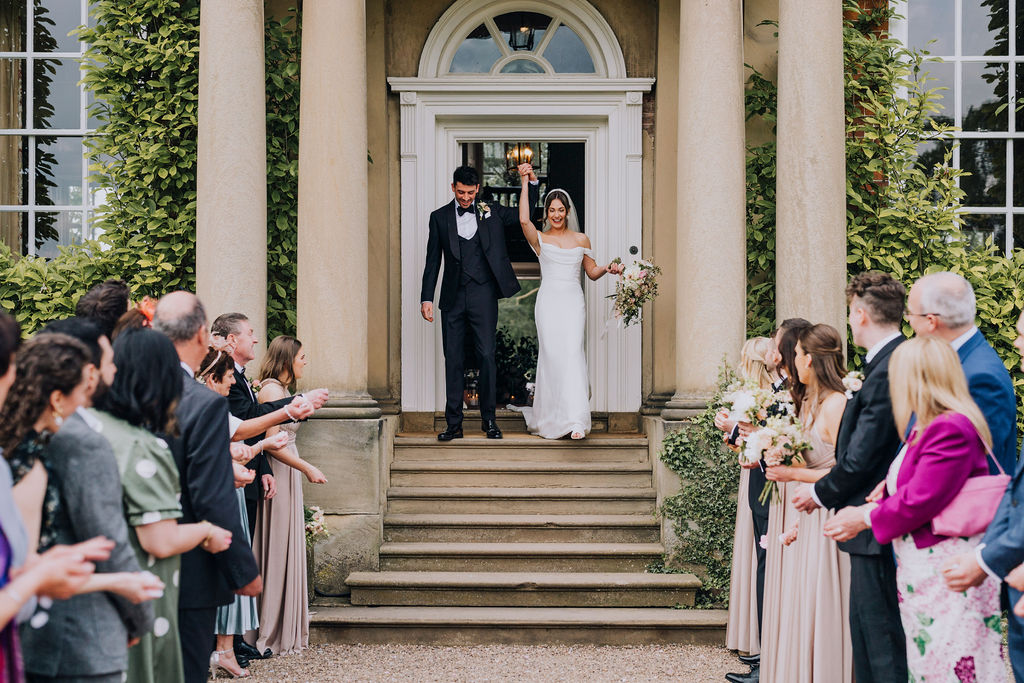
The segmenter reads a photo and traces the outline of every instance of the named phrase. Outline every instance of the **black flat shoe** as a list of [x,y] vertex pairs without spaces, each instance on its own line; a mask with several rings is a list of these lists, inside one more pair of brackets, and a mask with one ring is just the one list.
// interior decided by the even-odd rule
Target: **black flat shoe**
[[750,666],[758,666],[760,662],[760,654],[756,655],[738,655],[739,660],[742,664]]
[[454,439],[463,438],[463,431],[461,425],[449,425],[445,430],[437,435],[438,441],[445,442],[450,441]]
[[485,420],[482,424],[482,429],[488,439],[502,439],[503,437],[502,433],[498,426],[496,420]]

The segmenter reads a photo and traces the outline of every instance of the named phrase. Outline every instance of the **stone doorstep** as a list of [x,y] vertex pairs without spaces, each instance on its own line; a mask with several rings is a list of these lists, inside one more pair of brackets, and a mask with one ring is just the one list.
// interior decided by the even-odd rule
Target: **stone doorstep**
[[310,642],[357,643],[392,643],[459,646],[486,644],[534,644],[538,645],[593,644],[607,645],[680,644],[724,645],[728,614],[727,610],[674,609],[668,608],[546,607],[370,607],[347,606],[313,608]]
[[380,569],[387,571],[459,571],[500,572],[505,571],[552,572],[641,572],[652,562],[662,557],[663,548],[660,543],[391,543],[384,543],[380,549]]
[[652,484],[651,469],[649,463],[612,461],[598,462],[549,462],[478,460],[446,460],[440,461],[407,460],[393,462],[391,468],[391,482],[393,486],[541,487],[597,487],[650,488]]
[[629,542],[658,542],[660,538],[660,524],[654,515],[524,515],[502,514],[474,515],[440,514],[391,514],[384,517],[384,536],[386,541],[415,542]]
[[701,586],[700,580],[692,574],[624,573],[620,572],[586,573],[498,572],[354,572],[345,580],[348,585],[361,588],[390,587],[411,589],[418,588],[480,588],[528,590],[579,588],[617,590],[625,588],[650,589],[690,589],[695,590]]
[[523,488],[467,487],[392,487],[387,490],[388,513],[430,513],[442,510],[449,513],[468,514],[490,514],[497,513],[520,514],[534,513],[543,514],[565,513],[570,514],[633,514],[650,515],[655,512],[656,492],[648,488],[595,488],[579,487]]

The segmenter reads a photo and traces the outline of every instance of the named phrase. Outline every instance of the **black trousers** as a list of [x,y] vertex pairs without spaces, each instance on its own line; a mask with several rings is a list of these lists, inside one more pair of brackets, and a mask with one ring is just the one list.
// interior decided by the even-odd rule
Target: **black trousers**
[[891,546],[884,546],[881,555],[851,555],[850,621],[856,683],[904,683],[908,680],[905,637],[901,621],[897,593],[896,569]]
[[182,651],[185,683],[204,683],[208,680],[210,668],[210,660],[215,644],[215,633],[216,607],[193,609],[179,609],[179,621],[178,625]]
[[766,556],[766,549],[760,544],[760,539],[768,534],[769,503],[762,504],[758,499],[767,480],[764,472],[760,467],[750,470],[749,479],[748,498],[755,535],[755,549],[757,565],[756,590],[758,629],[760,635],[762,631]]
[[467,330],[472,333],[474,346],[480,369],[478,384],[481,418],[486,421],[495,419],[496,389],[496,373],[495,354],[498,292],[495,283],[480,284],[472,280],[467,280],[459,287],[453,304],[441,312],[443,347],[445,359],[446,394],[445,418],[448,426],[461,425],[463,418],[463,397],[464,387],[465,343]]

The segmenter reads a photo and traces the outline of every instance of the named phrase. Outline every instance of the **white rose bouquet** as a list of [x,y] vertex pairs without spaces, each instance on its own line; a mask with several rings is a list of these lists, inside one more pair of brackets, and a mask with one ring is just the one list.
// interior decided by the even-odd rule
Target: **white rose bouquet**
[[[803,455],[811,447],[804,434],[801,422],[793,415],[777,415],[767,418],[763,427],[748,437],[741,458],[751,463],[763,460],[768,467],[781,465],[795,467],[801,467],[806,464]],[[773,496],[777,497],[777,482],[767,481],[759,497],[759,501],[763,504]]]
[[305,534],[306,543],[308,548],[312,548],[318,540],[325,539],[329,536],[325,523],[324,514],[323,510],[318,506],[304,506]]
[[[661,273],[661,269],[650,261],[638,260],[632,264],[625,267],[615,286],[615,292],[607,297],[613,300],[613,307],[614,315],[623,321],[623,326],[627,326],[641,322],[642,306],[656,296],[658,292],[657,278]],[[615,258],[612,263],[621,263],[621,259]]]

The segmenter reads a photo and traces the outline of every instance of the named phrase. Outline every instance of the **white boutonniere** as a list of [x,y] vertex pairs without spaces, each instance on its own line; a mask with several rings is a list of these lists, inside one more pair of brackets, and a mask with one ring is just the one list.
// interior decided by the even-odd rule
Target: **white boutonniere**
[[846,389],[846,395],[847,399],[852,399],[854,393],[858,391],[862,388],[864,380],[864,374],[859,371],[851,371],[842,380],[843,385]]
[[261,386],[261,382],[253,378],[249,378],[249,383],[253,394],[255,395],[259,393]]
[[485,219],[490,218],[491,214],[489,206],[484,202],[477,202],[477,208],[478,214],[481,219]]

